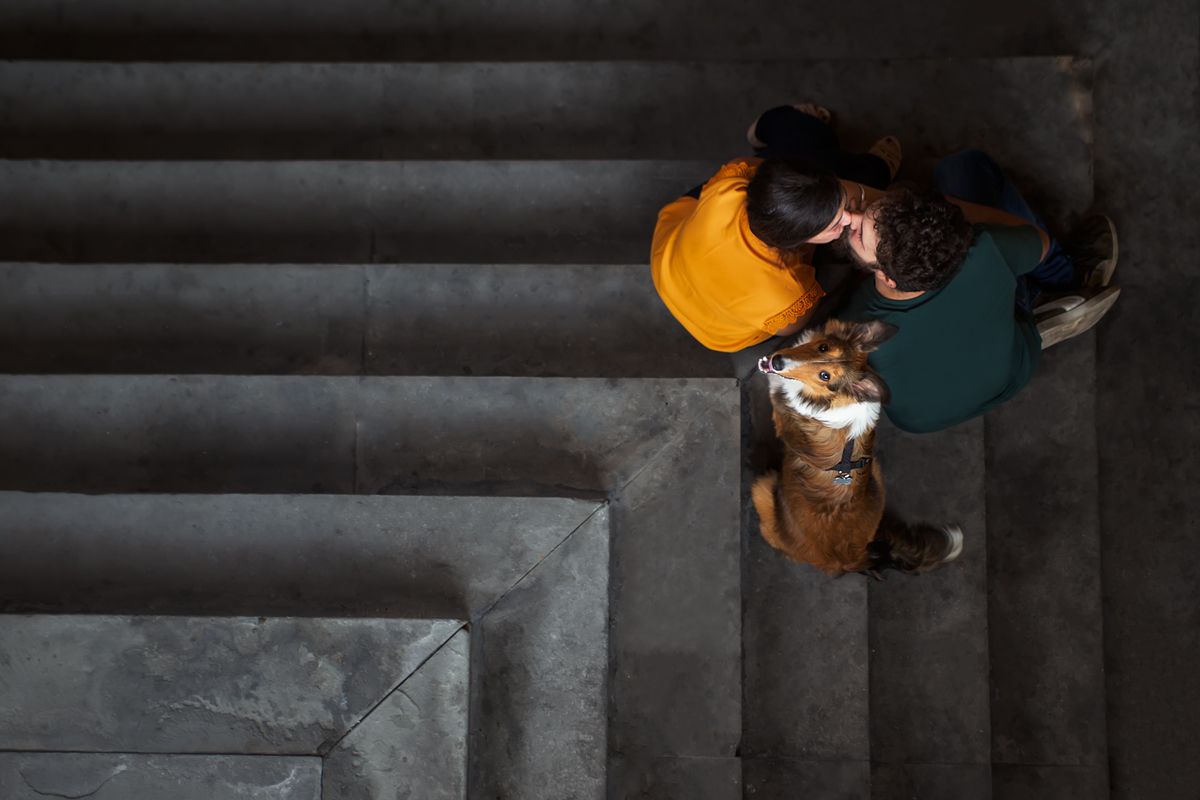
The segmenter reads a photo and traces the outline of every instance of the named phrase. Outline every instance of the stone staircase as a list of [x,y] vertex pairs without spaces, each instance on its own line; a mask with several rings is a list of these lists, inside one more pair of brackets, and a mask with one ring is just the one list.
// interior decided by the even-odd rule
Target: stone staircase
[[[588,3],[442,6],[362,0],[339,4],[11,3],[0,11],[0,167],[0,697],[0,797],[336,800],[358,798],[1088,798],[1108,795],[1091,337],[1052,350],[1028,392],[988,417],[930,437],[880,431],[890,498],[908,516],[962,522],[969,536],[960,562],[926,578],[834,581],[785,561],[760,541],[744,490],[764,459],[763,383],[690,341],[657,301],[644,263],[657,208],[739,153],[747,120],[772,103],[814,96],[836,107],[845,139],[862,145],[884,130],[904,140],[912,178],[926,174],[932,157],[969,144],[992,151],[1060,221],[1091,203],[1090,63],[1055,50],[1007,58],[1008,13],[945,46],[871,50],[846,32],[817,37],[799,60],[792,51],[814,20],[760,1],[731,11],[676,3],[651,11]],[[957,4],[937,3],[923,19],[897,15],[888,38],[961,23]]]

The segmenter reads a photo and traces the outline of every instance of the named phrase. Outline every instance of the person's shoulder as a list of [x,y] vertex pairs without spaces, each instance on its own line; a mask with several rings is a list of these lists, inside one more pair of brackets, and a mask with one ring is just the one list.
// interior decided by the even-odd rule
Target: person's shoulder
[[728,162],[721,166],[717,171],[704,185],[701,191],[701,200],[705,199],[705,195],[722,194],[743,189],[747,186],[757,172],[761,159],[754,157],[743,157]]
[[975,239],[969,257],[973,254],[977,257],[998,254],[1014,268],[1029,264],[1036,264],[1041,260],[1042,240],[1039,230],[1032,224],[1010,226],[993,224],[980,224],[975,226]]
[[882,297],[878,294],[871,280],[863,280],[851,290],[837,314],[838,318],[850,321],[863,321],[885,318],[891,312],[881,306]]

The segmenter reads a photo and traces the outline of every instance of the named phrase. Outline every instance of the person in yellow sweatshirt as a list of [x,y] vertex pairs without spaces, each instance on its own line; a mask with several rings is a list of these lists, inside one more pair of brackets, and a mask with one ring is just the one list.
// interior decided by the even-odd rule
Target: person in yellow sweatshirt
[[868,153],[851,153],[840,150],[828,110],[811,104],[775,107],[761,115],[747,134],[756,156],[729,161],[708,181],[660,210],[652,244],[651,267],[655,287],[669,311],[701,344],[715,351],[734,352],[776,336],[800,331],[823,294],[812,266],[813,246],[838,240],[847,226],[857,224],[852,214],[877,198],[899,169],[900,145],[892,136],[878,140]]

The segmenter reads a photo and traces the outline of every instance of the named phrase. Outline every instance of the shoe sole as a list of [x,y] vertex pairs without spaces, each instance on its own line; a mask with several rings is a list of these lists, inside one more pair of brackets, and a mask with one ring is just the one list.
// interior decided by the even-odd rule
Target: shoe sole
[[1083,303],[1069,310],[1055,314],[1037,323],[1037,328],[1042,340],[1042,350],[1046,349],[1083,333],[1090,329],[1112,308],[1120,294],[1120,287],[1108,287],[1089,298]]

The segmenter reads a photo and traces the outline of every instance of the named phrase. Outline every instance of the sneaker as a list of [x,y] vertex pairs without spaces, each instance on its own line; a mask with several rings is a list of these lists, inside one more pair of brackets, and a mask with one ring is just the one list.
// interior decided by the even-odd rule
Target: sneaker
[[902,163],[902,148],[898,138],[889,135],[881,138],[872,144],[867,152],[884,161],[889,172],[890,180],[895,180]]
[[1042,339],[1043,350],[1083,333],[1090,329],[1112,308],[1120,294],[1120,287],[1112,286],[1096,290],[1086,291],[1081,295],[1067,295],[1040,305],[1034,310],[1037,329]]
[[1068,249],[1085,289],[1102,289],[1109,286],[1118,261],[1118,239],[1115,225],[1109,217],[1101,214],[1086,217],[1072,233]]

